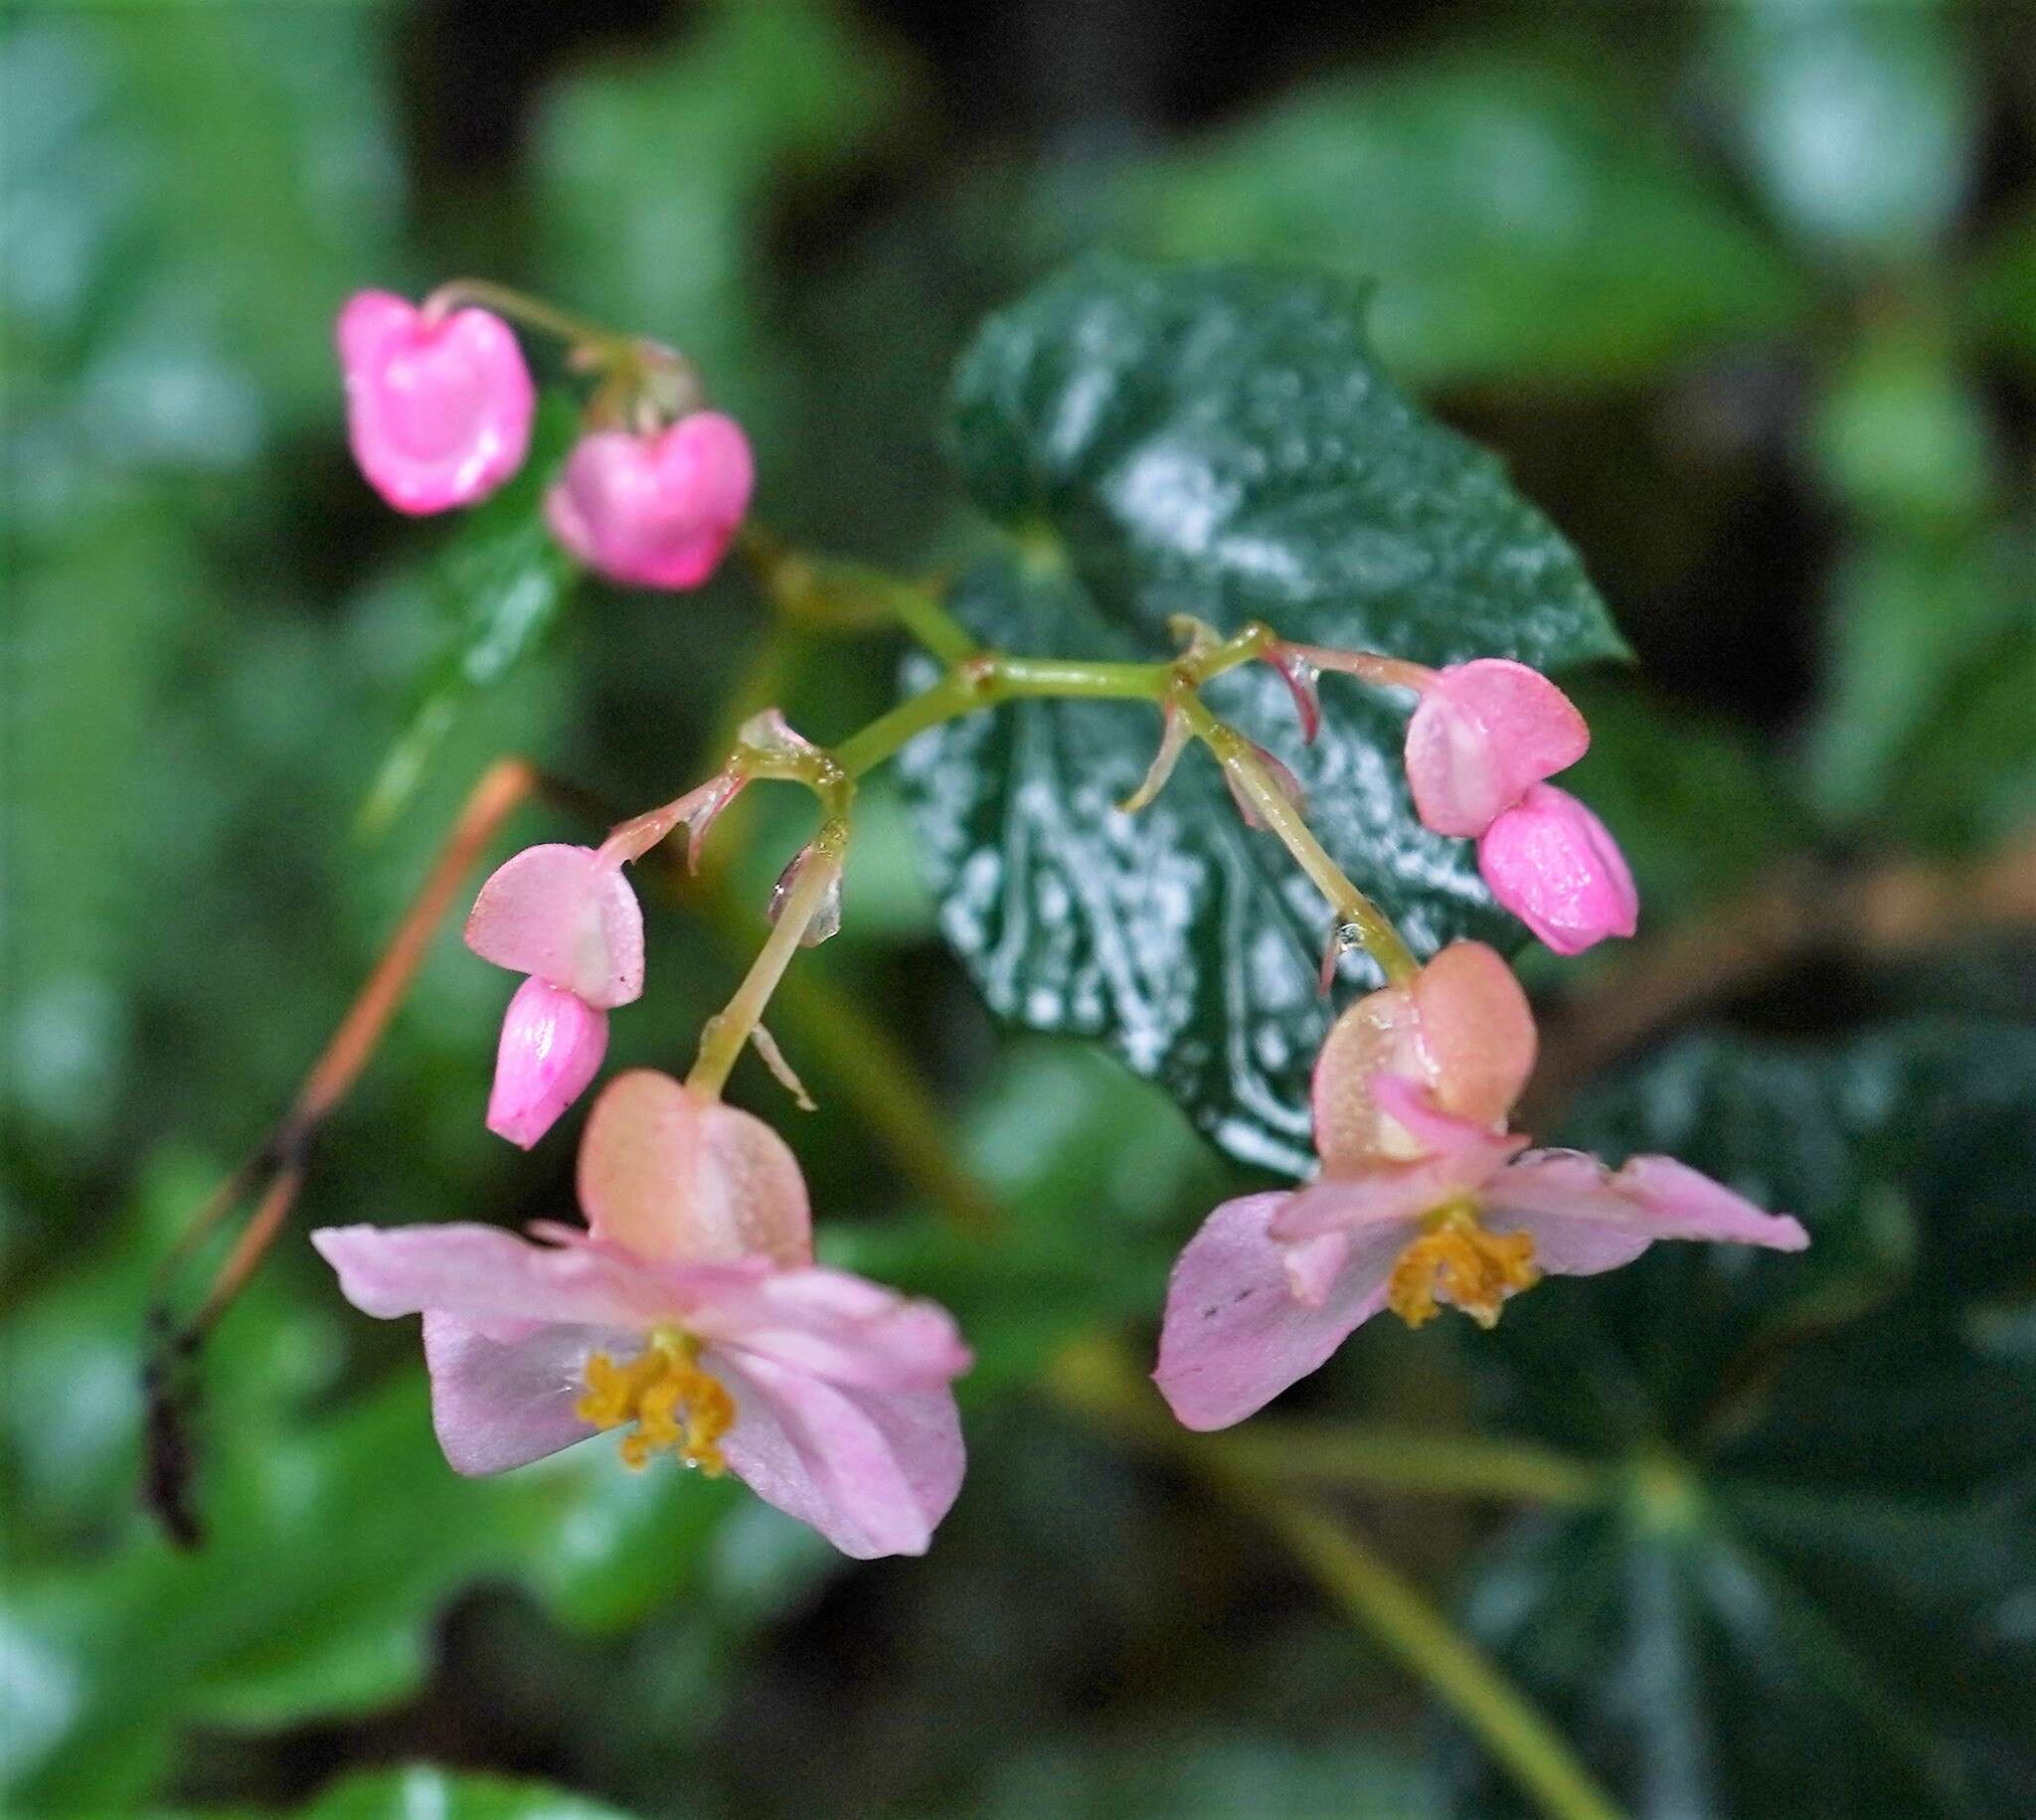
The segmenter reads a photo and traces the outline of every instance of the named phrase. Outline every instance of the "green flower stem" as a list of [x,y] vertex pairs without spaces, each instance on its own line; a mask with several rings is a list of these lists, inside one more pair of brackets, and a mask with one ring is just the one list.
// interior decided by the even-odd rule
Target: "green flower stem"
[[477,305],[555,336],[571,344],[597,348],[612,356],[634,351],[638,344],[635,339],[512,288],[489,280],[458,278],[439,286],[425,301],[424,309],[445,312],[466,304]]
[[1182,690],[1174,703],[1189,729],[1206,744],[1269,830],[1276,835],[1330,906],[1341,926],[1366,948],[1393,984],[1413,979],[1420,967],[1392,921],[1346,875],[1322,846],[1300,812],[1276,780],[1254,744],[1215,718],[1192,691]]
[[1457,1435],[1435,1436],[1320,1420],[1262,1417],[1223,1436],[1219,1444],[1230,1465],[1253,1476],[1401,1494],[1488,1498],[1570,1506],[1590,1504],[1607,1495],[1611,1481],[1597,1466],[1530,1443]]
[[1373,1635],[1469,1729],[1552,1820],[1618,1820],[1618,1811],[1563,1738],[1518,1688],[1418,1589],[1375,1553],[1339,1516],[1316,1501],[1268,1484],[1263,1461],[1233,1435],[1198,1435],[1173,1424],[1114,1344],[1093,1342],[1068,1349],[1050,1373],[1049,1387],[1064,1406],[1115,1436],[1172,1457],[1274,1534],[1349,1618]]
[[717,1097],[806,932],[839,879],[848,838],[847,822],[830,819],[805,852],[782,904],[776,923],[725,1010],[709,1019],[703,1031],[696,1060],[685,1083],[691,1089]]

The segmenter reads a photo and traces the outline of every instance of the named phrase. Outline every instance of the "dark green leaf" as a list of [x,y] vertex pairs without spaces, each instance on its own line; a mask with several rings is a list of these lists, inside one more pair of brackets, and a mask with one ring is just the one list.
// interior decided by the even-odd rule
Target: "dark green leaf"
[[445,650],[432,662],[401,733],[386,756],[359,815],[363,833],[383,831],[411,799],[430,759],[467,705],[511,676],[542,645],[584,573],[553,536],[542,516],[542,500],[575,437],[577,416],[564,400],[547,399],[538,416],[529,457],[517,476],[449,533],[445,547],[431,560],[424,579],[452,629]]
[[349,1776],[295,1811],[298,1820],[628,1820],[621,1809],[546,1784],[417,1766],[396,1770],[378,1770]]
[[[1170,650],[1166,617],[1190,612],[1228,631],[1257,616],[1292,638],[1440,663],[1493,653],[1556,669],[1623,649],[1572,549],[1507,483],[1499,461],[1414,410],[1378,368],[1363,333],[1361,294],[1338,281],[1232,266],[1159,267],[1107,259],[1083,265],[989,321],[959,371],[954,417],[963,467],[977,501],[1030,543],[1028,554],[984,563],[963,579],[951,604],[980,637],[1037,656],[1159,656]],[[1247,1161],[1299,1169],[1308,1154],[1304,1082],[1330,1008],[1315,992],[1327,912],[1276,842],[1243,827],[1212,764],[1194,752],[1153,807],[1130,819],[1112,807],[1135,786],[1157,741],[1157,718],[1142,706],[1046,703],[958,725],[910,749],[905,769],[942,906],[942,925],[996,1011],[1036,1029],[1105,1037],[1137,1072],[1164,1082],[1216,1141]],[[1398,756],[1405,711],[1336,676],[1325,681],[1322,738],[1302,749],[1280,681],[1262,667],[1218,682],[1210,701],[1296,770],[1324,845],[1427,951],[1464,933],[1516,944],[1519,930],[1489,904],[1468,845],[1432,836],[1414,820]]]
[[1392,371],[1426,386],[1522,377],[1598,387],[1626,380],[1724,339],[1771,333],[1790,324],[1805,301],[1800,281],[1640,104],[1557,68],[1518,59],[1458,58],[1364,78],[1320,83],[1283,97],[1261,116],[1127,177],[1122,239],[1159,253],[1311,261],[1379,281],[1375,334]]
[[2013,217],[1980,255],[1973,268],[1966,303],[1976,326],[1988,340],[2020,356],[2024,362],[2036,363],[2036,205],[2025,202],[2019,213]]
[[1718,86],[1746,164],[1778,218],[1809,243],[1832,252],[1916,256],[1943,236],[1964,195],[1973,161],[1977,112],[1958,7],[1930,3],[1895,6],[1858,5],[1846,0],[1754,0],[1708,12],[1718,51]]
[[[2024,1722],[2036,1695],[2036,1638],[2024,1609],[2036,1572],[2030,1454],[2036,1443],[2036,1361],[1981,1345],[1990,1307],[2024,1303],[2036,1274],[2036,1031],[1919,1023],[1822,1049],[1718,1038],[1687,1042],[1592,1101],[1565,1135],[1608,1152],[1666,1150],[1804,1220],[1814,1242],[1800,1258],[1665,1243],[1612,1277],[1545,1284],[1510,1308],[1483,1355],[1513,1424],[1617,1461],[1619,1490],[1604,1508],[1518,1524],[1486,1558],[1467,1606],[1471,1624],[1640,1814],[2019,1815],[2036,1792]],[[1513,1813],[1512,1798],[1483,1772],[1458,1789],[1462,1813]]]

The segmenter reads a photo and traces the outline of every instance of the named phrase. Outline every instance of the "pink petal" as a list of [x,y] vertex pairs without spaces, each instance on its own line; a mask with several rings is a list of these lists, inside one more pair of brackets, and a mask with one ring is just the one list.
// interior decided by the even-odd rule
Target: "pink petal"
[[1349,1004],[1331,1028],[1314,1067],[1311,1091],[1315,1146],[1328,1175],[1358,1170],[1386,1157],[1409,1154],[1405,1132],[1391,1127],[1372,1094],[1376,1078],[1385,1073],[1411,1073],[1421,1069],[1413,994],[1406,988],[1390,987],[1369,993]]
[[642,994],[643,928],[640,907],[616,860],[603,860],[589,848],[553,843],[531,847],[512,857],[483,884],[464,928],[465,943],[482,958],[574,993],[592,1007],[606,1009],[632,1002]]
[[1559,688],[1533,669],[1508,659],[1482,659],[1442,669],[1427,686],[1406,730],[1405,763],[1420,819],[1435,832],[1461,837],[1477,837],[1533,785],[1576,762],[1589,747],[1589,731],[1581,715]]
[[1655,1240],[1691,1240],[1752,1244],[1793,1251],[1808,1245],[1808,1233],[1791,1217],[1772,1215],[1703,1174],[1667,1156],[1636,1156],[1614,1173],[1587,1153],[1544,1149],[1527,1153],[1496,1174],[1485,1188],[1483,1219],[1495,1231],[1527,1231],[1535,1240],[1535,1263],[1549,1273],[1590,1274],[1631,1261]]
[[424,1346],[430,1379],[433,1427],[452,1470],[467,1476],[483,1476],[520,1466],[570,1446],[597,1431],[574,1413],[574,1406],[585,1393],[584,1368],[590,1351],[628,1355],[641,1348],[640,1335],[586,1326],[547,1324],[505,1342],[489,1338],[455,1316],[427,1311],[424,1319]]
[[1467,939],[1444,946],[1421,971],[1412,987],[1418,1034],[1436,1098],[1442,1110],[1475,1123],[1494,1124],[1506,1118],[1532,1073],[1539,1044],[1528,1000],[1511,968],[1494,949]]
[[895,1392],[834,1386],[756,1354],[731,1355],[711,1348],[701,1362],[721,1380],[737,1402],[737,1420],[721,1443],[730,1466],[762,1499],[818,1531],[842,1553],[856,1559],[923,1554],[959,1489],[966,1458],[954,1399],[946,1389]]
[[1383,1227],[1357,1237],[1341,1269],[1316,1304],[1304,1303],[1291,1292],[1285,1248],[1272,1238],[1269,1227],[1290,1196],[1277,1192],[1233,1199],[1216,1208],[1179,1256],[1171,1273],[1154,1380],[1178,1419],[1190,1429],[1224,1428],[1254,1413],[1290,1385],[1318,1369],[1352,1331],[1383,1305],[1390,1268],[1408,1237],[1400,1225]]
[[928,1300],[909,1299],[864,1278],[834,1269],[810,1267],[776,1273],[748,1291],[702,1306],[689,1321],[691,1330],[725,1350],[760,1356],[839,1386],[888,1391],[926,1390],[941,1387],[968,1370],[973,1360],[948,1312]]
[[364,475],[389,504],[406,513],[428,514],[471,503],[495,489],[520,467],[527,453],[536,393],[514,334],[501,319],[479,309],[462,309],[443,319],[429,319],[403,298],[370,290],[351,297],[337,318],[336,335],[346,388],[351,447]]
[[754,484],[754,465],[748,441],[737,422],[722,414],[699,411],[652,437],[603,430],[581,439],[546,502],[547,518],[557,538],[575,555],[617,582],[684,590],[701,584],[717,567],[748,507]]
[[583,1134],[578,1177],[579,1198],[593,1233],[646,1259],[685,1263],[725,1263],[762,1255],[788,1269],[811,1262],[810,1214],[804,1182],[790,1150],[771,1128],[754,1116],[687,1089],[671,1077],[649,1071],[633,1071],[613,1078],[595,1101]]
[[1555,952],[1567,955],[1581,952],[1608,936],[1630,936],[1636,931],[1638,903],[1632,877],[1616,842],[1596,815],[1569,793],[1540,783],[1492,823],[1478,843],[1478,865],[1495,898]]
[[486,1120],[488,1129],[525,1149],[531,1148],[589,1085],[601,1065],[608,1039],[607,1013],[589,1006],[575,994],[532,975],[513,995],[504,1018]]
[[525,1337],[531,1323],[572,1323],[642,1330],[674,1317],[674,1294],[656,1273],[589,1247],[552,1248],[535,1244],[499,1229],[473,1223],[383,1229],[364,1225],[314,1230],[310,1241],[339,1274],[342,1292],[356,1307],[380,1319],[429,1311],[456,1315],[481,1334],[505,1343]]

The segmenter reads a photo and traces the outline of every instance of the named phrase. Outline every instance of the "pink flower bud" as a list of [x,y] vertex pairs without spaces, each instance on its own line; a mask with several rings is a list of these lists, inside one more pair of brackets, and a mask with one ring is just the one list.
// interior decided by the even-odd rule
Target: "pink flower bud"
[[534,976],[527,979],[512,998],[504,1018],[486,1120],[487,1128],[523,1149],[530,1149],[590,1084],[603,1060],[608,1034],[608,1016],[572,993]]
[[1637,896],[1631,875],[1617,844],[1599,818],[1574,796],[1547,784],[1535,784],[1513,808],[1497,816],[1478,843],[1479,868],[1499,903],[1522,919],[1548,947],[1564,955],[1579,953],[1609,935],[1632,936],[1637,924]]
[[583,847],[554,843],[528,848],[508,860],[482,885],[464,930],[466,945],[483,958],[513,971],[528,973],[575,994],[592,1007],[606,1009],[633,1002],[642,992],[644,958],[641,910],[615,859]]
[[1442,669],[1426,686],[1406,732],[1405,764],[1420,819],[1438,834],[1475,838],[1534,785],[1575,763],[1589,747],[1589,732],[1582,716],[1560,689],[1533,669],[1509,659],[1482,659]]
[[527,455],[535,407],[535,389],[514,334],[500,318],[473,307],[434,317],[388,292],[363,291],[350,298],[337,318],[336,337],[346,388],[351,447],[363,474],[390,505],[409,514],[430,514],[473,503],[514,475]]
[[585,436],[576,446],[545,504],[549,525],[566,549],[614,581],[681,590],[702,584],[717,566],[748,508],[754,482],[753,458],[745,435],[734,419],[717,413],[699,411],[652,437],[605,430]]

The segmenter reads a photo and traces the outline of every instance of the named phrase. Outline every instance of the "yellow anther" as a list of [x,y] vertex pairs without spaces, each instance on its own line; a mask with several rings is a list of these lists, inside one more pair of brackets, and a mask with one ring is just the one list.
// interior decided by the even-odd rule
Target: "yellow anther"
[[735,1403],[725,1387],[698,1365],[698,1344],[682,1332],[659,1330],[642,1353],[619,1367],[606,1354],[591,1354],[585,1365],[586,1394],[574,1406],[579,1417],[602,1429],[635,1424],[620,1440],[621,1458],[633,1469],[641,1469],[657,1449],[669,1447],[687,1464],[715,1477],[727,1469],[719,1442],[735,1420]]
[[1495,1325],[1506,1293],[1532,1287],[1543,1274],[1533,1262],[1534,1244],[1528,1233],[1494,1234],[1483,1228],[1467,1205],[1443,1209],[1396,1260],[1388,1282],[1387,1305],[1413,1328],[1436,1316],[1439,1301],[1455,1305],[1488,1330]]

